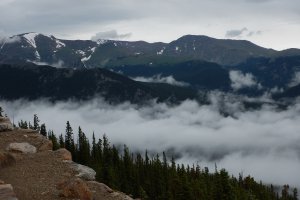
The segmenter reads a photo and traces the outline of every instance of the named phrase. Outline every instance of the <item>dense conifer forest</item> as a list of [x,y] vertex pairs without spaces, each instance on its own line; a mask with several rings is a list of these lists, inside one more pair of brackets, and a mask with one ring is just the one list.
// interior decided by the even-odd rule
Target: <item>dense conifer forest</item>
[[209,200],[297,200],[298,196],[297,189],[291,187],[287,184],[282,186],[276,186],[264,184],[255,180],[250,176],[244,176],[241,174],[237,177],[232,176],[224,169],[219,170],[216,165],[214,172],[205,167],[201,166],[197,164],[187,165],[176,163],[174,157],[168,158],[164,152],[155,155],[149,154],[146,149],[143,154],[131,152],[129,148],[125,145],[122,147],[111,144],[106,135],[97,139],[94,133],[90,142],[80,126],[77,131],[73,130],[69,121],[66,124],[65,134],[58,137],[51,130],[47,131],[45,124],[39,125],[39,118],[34,114],[33,123],[21,120],[18,124],[20,128],[29,128],[37,130],[43,135],[48,137],[53,143],[53,149],[65,148],[71,152],[74,161],[92,168],[97,172],[96,180],[102,182],[115,189],[131,195],[136,198],[155,200],[196,200],[200,199]]

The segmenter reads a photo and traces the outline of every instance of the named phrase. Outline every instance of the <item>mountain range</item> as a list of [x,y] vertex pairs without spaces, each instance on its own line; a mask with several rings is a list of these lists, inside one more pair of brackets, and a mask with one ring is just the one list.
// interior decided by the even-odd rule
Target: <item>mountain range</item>
[[215,90],[249,96],[259,96],[267,93],[275,99],[294,98],[300,95],[300,49],[290,49],[278,51],[261,47],[244,40],[234,40],[216,39],[205,36],[187,35],[169,43],[149,43],[142,41],[131,42],[127,41],[101,40],[94,41],[90,40],[66,40],[58,39],[54,36],[35,33],[26,33],[13,36],[0,41],[0,71],[1,77],[0,84],[7,87],[0,87],[0,97],[5,99],[32,98],[44,97],[56,100],[69,98],[84,99],[97,95],[103,96],[106,100],[114,102],[121,102],[125,101],[138,102],[155,98],[161,101],[180,101],[186,99],[197,99],[202,94]]
[[22,62],[45,63],[52,65],[62,65],[66,67],[79,68],[84,68],[107,67],[127,65],[135,65],[172,64],[192,60],[199,60],[216,63],[223,66],[233,66],[243,62],[249,58],[266,57],[278,57],[296,55],[300,55],[300,49],[290,49],[278,51],[261,47],[245,40],[234,40],[216,39],[205,36],[187,35],[169,43],[155,42],[157,43],[149,43],[142,41],[133,41],[97,40],[98,41],[86,40],[68,40],[58,39],[51,35],[47,35],[36,33],[26,33],[13,36],[7,39],[2,41],[0,53],[0,62],[4,63],[11,62]]

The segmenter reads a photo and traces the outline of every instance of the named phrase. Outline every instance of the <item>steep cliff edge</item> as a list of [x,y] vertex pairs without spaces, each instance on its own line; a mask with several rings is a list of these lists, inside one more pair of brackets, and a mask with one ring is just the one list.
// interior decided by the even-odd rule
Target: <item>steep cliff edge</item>
[[[56,151],[52,151],[52,143],[34,130],[6,128],[0,132],[0,200],[8,199],[15,200],[34,200],[73,199],[92,200],[131,199],[130,197],[120,192],[114,191],[104,184],[94,181],[95,173],[92,169],[75,163],[72,160],[71,154],[65,149],[60,149]],[[6,117],[5,121],[6,125],[10,123]]]

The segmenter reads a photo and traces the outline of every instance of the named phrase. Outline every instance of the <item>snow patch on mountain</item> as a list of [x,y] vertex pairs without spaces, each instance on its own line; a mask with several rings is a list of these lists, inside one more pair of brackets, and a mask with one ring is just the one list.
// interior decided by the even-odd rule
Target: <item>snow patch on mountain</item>
[[85,57],[80,60],[83,62],[84,62],[88,61],[91,57],[91,55],[87,56],[89,57]]
[[39,59],[40,61],[41,57],[38,51],[36,50],[35,52],[35,56],[38,61]]
[[82,56],[85,56],[86,53],[84,51],[80,50],[76,50],[76,52],[75,50],[76,54],[78,54]]
[[108,41],[109,40],[100,39],[97,41],[97,45],[101,45],[107,43]]
[[57,45],[56,44],[56,48],[61,48],[66,46],[66,44],[57,39],[55,40]]
[[32,47],[37,48],[36,44],[35,39],[36,36],[40,34],[37,33],[26,33],[28,34],[24,34],[23,36]]
[[92,47],[94,48],[91,48],[92,53],[94,53],[96,49],[96,47]]
[[157,55],[162,55],[164,53],[165,47],[163,47],[158,53],[157,51]]

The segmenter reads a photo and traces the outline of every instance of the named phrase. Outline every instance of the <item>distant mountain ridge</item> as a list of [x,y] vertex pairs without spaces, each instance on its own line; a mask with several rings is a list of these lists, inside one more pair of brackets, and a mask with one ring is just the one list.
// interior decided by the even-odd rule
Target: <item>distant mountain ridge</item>
[[15,42],[9,42],[3,41],[1,45],[0,58],[0,63],[32,62],[38,64],[42,63],[57,66],[78,68],[112,67],[126,65],[141,65],[164,64],[169,64],[193,60],[201,60],[216,63],[225,66],[232,66],[243,62],[250,58],[265,57],[275,57],[295,55],[300,55],[300,49],[289,49],[282,51],[278,51],[261,47],[245,40],[239,40],[217,39],[206,36],[198,35],[186,35],[176,40],[169,43],[155,42],[157,43],[149,43],[142,41],[126,41],[104,40],[93,41],[89,40],[68,40],[58,39],[51,35],[47,35],[36,33],[26,33],[13,36],[9,39]]

